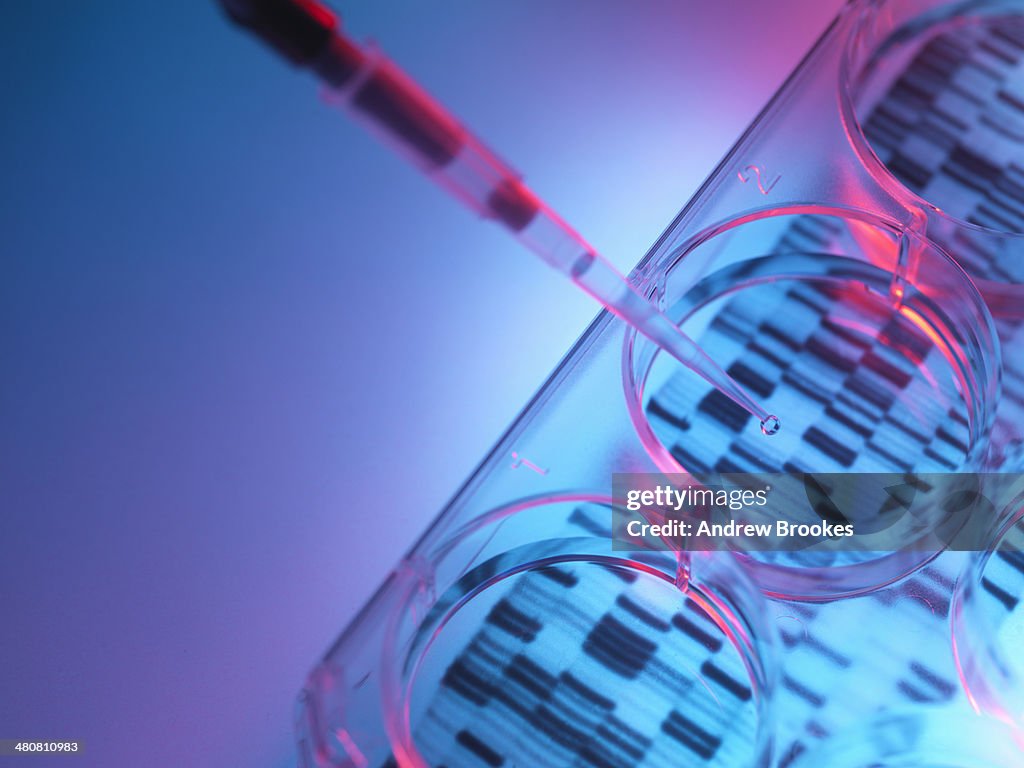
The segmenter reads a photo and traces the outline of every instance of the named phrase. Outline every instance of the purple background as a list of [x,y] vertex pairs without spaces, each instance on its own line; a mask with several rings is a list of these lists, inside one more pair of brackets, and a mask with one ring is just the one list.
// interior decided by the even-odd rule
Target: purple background
[[[317,98],[315,85],[228,26],[212,3],[91,2],[6,4],[0,26],[0,244],[0,738],[86,739],[86,758],[24,760],[31,765],[290,766],[292,704],[306,672],[502,431],[596,312],[592,305],[494,227],[477,221]],[[355,37],[373,39],[515,165],[551,204],[625,270],[638,260],[832,18],[838,1],[627,3],[453,0],[446,3],[336,3]]]

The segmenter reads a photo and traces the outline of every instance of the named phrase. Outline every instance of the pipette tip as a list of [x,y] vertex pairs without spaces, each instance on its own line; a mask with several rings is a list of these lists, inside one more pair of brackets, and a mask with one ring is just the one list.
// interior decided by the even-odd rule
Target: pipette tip
[[774,415],[769,415],[761,421],[760,426],[761,430],[764,435],[769,436],[775,435],[781,428],[781,423],[778,417]]

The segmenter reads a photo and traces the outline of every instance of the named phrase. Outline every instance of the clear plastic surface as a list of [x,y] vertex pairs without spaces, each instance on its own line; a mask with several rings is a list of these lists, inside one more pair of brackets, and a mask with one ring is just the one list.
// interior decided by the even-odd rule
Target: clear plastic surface
[[[920,230],[954,257],[975,280],[998,323],[1007,370],[1006,385],[1014,394],[1021,392],[1024,373],[1018,360],[1024,345],[1024,149],[1024,3],[1001,1],[964,3],[911,0],[893,0],[865,10],[851,32],[842,66],[841,106],[854,150],[869,170],[895,199],[921,215]],[[1019,396],[1003,399],[993,445],[994,455],[1006,471],[1018,471],[1024,430]]]
[[[775,412],[786,414],[787,428],[771,440],[764,440],[756,421],[641,337],[629,336],[624,360],[626,397],[638,434],[659,467],[667,473],[849,472],[908,473],[981,471],[987,466],[990,430],[998,391],[997,342],[984,302],[962,270],[947,255],[916,236],[860,214],[825,208],[757,214],[703,232],[666,259],[654,290],[669,316],[717,355],[727,370]],[[848,552],[820,556],[792,553],[744,557],[762,588],[773,595],[817,599],[861,592],[888,583],[921,565],[936,553]],[[898,261],[910,250],[920,277],[908,281]]]
[[969,699],[976,710],[993,716],[1019,727],[1024,726],[1024,493],[1013,502],[1014,514],[993,534],[993,544],[989,549],[973,554],[957,583],[951,616],[956,664]]
[[[989,635],[973,629],[976,596],[999,557],[951,552],[861,553],[845,562],[731,553],[614,552],[602,524],[613,473],[689,472],[703,467],[853,471],[1019,472],[1024,466],[1024,379],[1019,247],[1023,222],[1004,218],[1017,207],[1016,136],[991,137],[991,130],[1016,131],[1016,63],[1024,52],[1016,24],[990,20],[1019,13],[1020,3],[851,2],[632,273],[629,280],[784,423],[779,435],[764,437],[757,423],[608,313],[600,315],[365,608],[317,663],[301,695],[297,722],[301,756],[309,768],[556,766],[766,765],[847,765],[806,759],[887,707],[921,708],[881,733],[942,735],[928,707],[967,705],[961,677],[978,706],[997,713],[1017,707],[1018,678],[1003,675],[1005,657]],[[977,742],[963,741],[968,756],[930,763],[878,753],[868,765],[1003,768],[981,729]],[[944,121],[962,122],[937,150],[932,140]],[[972,158],[1001,152],[998,178]],[[992,511],[993,536],[1014,510]],[[916,167],[927,160],[939,168],[925,178]],[[970,32],[968,51],[951,39]],[[958,575],[961,598],[951,610]]]
[[819,749],[807,754],[793,763],[792,768],[957,768],[1015,768],[1020,765],[1022,745],[1020,736],[996,721],[953,710],[922,708],[918,710],[887,712],[846,732],[834,735]]
[[774,727],[769,720],[774,637],[763,599],[727,554],[691,555],[665,552],[613,553],[608,533],[612,509],[604,499],[575,494],[527,500],[484,514],[426,553],[432,567],[403,569],[396,576],[397,595],[382,651],[382,679],[388,730],[398,763],[411,766],[456,765],[499,757],[514,764],[556,768],[572,763],[575,754],[652,766],[769,765]]

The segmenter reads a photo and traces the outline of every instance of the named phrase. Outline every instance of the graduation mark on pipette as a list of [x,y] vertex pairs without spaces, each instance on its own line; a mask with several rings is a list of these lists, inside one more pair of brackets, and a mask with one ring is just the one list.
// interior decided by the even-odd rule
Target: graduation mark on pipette
[[262,38],[294,64],[313,70],[326,85],[326,98],[380,136],[464,204],[485,217],[499,221],[529,249],[607,308],[754,416],[767,436],[779,432],[780,420],[765,410],[727,373],[573,229],[521,182],[519,175],[479,141],[413,81],[372,46],[361,47],[341,34],[336,15],[314,0],[221,0],[231,18]]

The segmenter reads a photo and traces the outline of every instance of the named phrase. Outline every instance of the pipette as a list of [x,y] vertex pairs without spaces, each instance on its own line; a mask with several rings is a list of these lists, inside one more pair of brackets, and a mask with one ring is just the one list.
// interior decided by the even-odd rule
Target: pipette
[[780,429],[779,419],[762,408],[747,392],[603,257],[522,183],[520,177],[373,46],[360,46],[343,35],[334,13],[314,0],[220,0],[232,19],[258,36],[299,67],[311,69],[325,84],[327,98],[388,142],[456,198],[486,218],[498,221],[541,259],[567,277],[612,312],[700,376],[760,421],[762,431],[770,436]]

